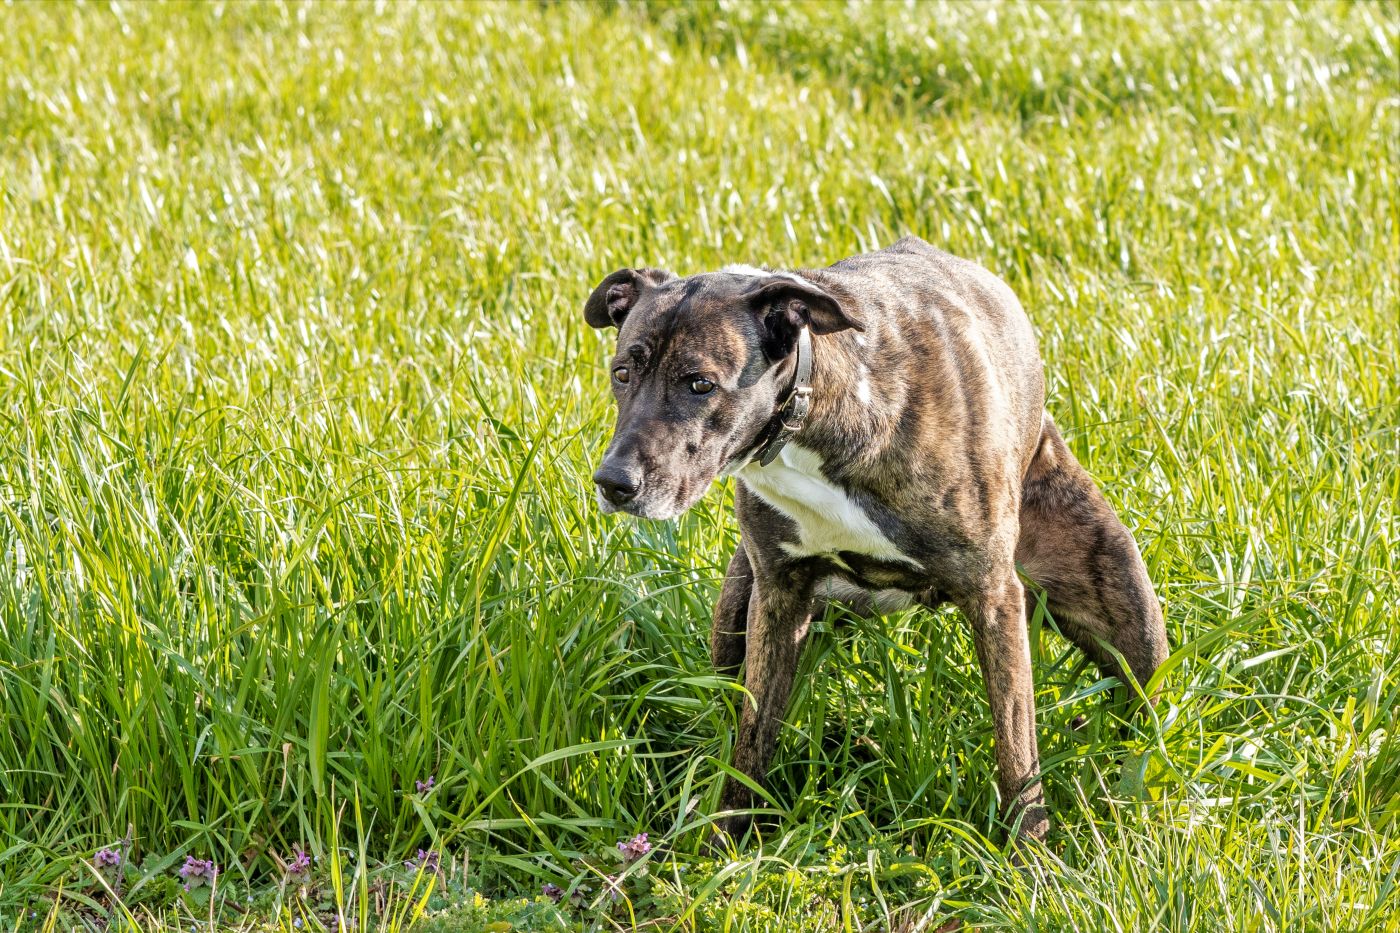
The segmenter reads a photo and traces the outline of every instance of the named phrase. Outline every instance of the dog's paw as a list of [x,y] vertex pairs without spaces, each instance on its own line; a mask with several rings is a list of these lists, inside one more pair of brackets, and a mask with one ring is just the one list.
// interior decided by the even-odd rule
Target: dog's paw
[[1045,838],[1048,832],[1049,822],[1044,808],[1038,808],[1040,812],[1038,817],[1032,812],[1028,811],[1021,827],[1009,843],[1007,857],[1013,867],[1024,870],[1029,868],[1035,863],[1048,851],[1045,842]]
[[737,850],[751,823],[751,817],[747,815],[730,815],[717,820],[712,824],[703,844],[705,854],[714,857],[727,856]]
[[1022,811],[1014,833],[1008,844],[1008,857],[1012,864],[1019,868],[1025,868],[1033,856],[1045,850],[1044,841],[1049,831],[1049,822],[1048,809],[1042,804],[1037,803],[1028,806]]

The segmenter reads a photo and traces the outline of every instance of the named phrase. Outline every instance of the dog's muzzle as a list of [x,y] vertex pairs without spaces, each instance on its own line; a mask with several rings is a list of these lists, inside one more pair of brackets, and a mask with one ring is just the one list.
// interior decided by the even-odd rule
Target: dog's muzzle
[[640,474],[626,469],[616,464],[605,461],[592,477],[602,497],[608,502],[615,506],[621,507],[635,499],[640,492],[642,480]]

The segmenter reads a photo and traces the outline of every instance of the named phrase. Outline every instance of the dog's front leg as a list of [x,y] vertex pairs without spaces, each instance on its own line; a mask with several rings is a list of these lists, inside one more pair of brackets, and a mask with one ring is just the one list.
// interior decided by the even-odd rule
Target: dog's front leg
[[[753,590],[749,603],[744,685],[750,696],[745,697],[735,741],[732,764],[736,770],[763,784],[790,697],[794,677],[811,618],[813,577],[803,569],[776,573],[755,573]],[[721,797],[721,810],[740,810],[754,806],[752,790],[732,777],[727,779]],[[717,821],[717,827],[737,840],[752,820],[749,814],[735,814]]]
[[712,664],[719,673],[735,674],[744,658],[746,634],[754,577],[748,557],[741,540],[730,561],[714,610],[710,641]]
[[1019,823],[1019,838],[1043,839],[1049,825],[1039,772],[1034,693],[1023,588],[1010,561],[1000,572],[988,577],[981,592],[963,607],[973,630],[974,642],[993,716],[998,782],[1004,818],[1011,825]]

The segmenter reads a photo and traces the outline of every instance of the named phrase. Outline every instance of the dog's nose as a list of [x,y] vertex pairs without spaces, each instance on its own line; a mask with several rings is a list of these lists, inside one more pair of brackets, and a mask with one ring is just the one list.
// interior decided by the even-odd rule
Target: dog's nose
[[593,474],[593,479],[604,497],[613,504],[620,506],[634,499],[639,491],[640,481],[625,470],[616,466],[605,464]]

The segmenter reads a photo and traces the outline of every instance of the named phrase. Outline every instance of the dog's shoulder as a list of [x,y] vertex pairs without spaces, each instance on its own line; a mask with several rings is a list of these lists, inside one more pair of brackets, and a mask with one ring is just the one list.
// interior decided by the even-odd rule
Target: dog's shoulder
[[916,257],[940,266],[956,265],[967,261],[936,247],[918,236],[909,235],[884,248],[855,255],[834,264],[830,269],[848,265],[878,264],[884,261],[907,262],[909,257]]
[[884,248],[851,256],[817,271],[839,275],[887,277],[898,280],[905,284],[916,284],[923,282],[945,288],[967,281],[1000,281],[993,273],[975,262],[944,251],[916,236],[907,236]]
[[889,246],[876,252],[902,253],[926,256],[932,258],[957,258],[941,250],[921,238],[913,235],[907,235]]
[[800,270],[799,274],[863,305],[874,304],[883,308],[899,308],[919,314],[952,302],[973,312],[977,317],[1002,322],[1023,317],[1024,313],[1012,289],[997,275],[977,262],[948,253],[915,236],[906,236],[885,248],[852,256],[821,269]]

